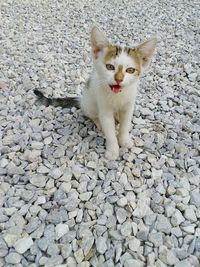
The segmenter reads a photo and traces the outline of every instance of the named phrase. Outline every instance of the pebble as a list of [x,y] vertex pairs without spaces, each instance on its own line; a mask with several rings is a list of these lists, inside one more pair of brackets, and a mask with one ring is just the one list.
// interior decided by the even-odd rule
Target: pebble
[[8,248],[6,243],[1,237],[0,239],[0,257],[3,257],[7,255],[8,253]]
[[193,222],[197,221],[197,219],[196,215],[194,211],[195,210],[191,208],[187,208],[184,213],[184,217],[188,220]]
[[121,224],[126,220],[127,216],[126,215],[126,211],[122,208],[118,208],[116,212],[116,216],[119,223]]
[[17,253],[18,252],[20,254],[22,254],[28,250],[33,245],[33,241],[31,237],[26,237],[22,238],[16,241],[16,244],[15,242],[14,247]]
[[96,247],[97,251],[101,254],[104,254],[107,249],[107,243],[106,243],[107,241],[105,237],[98,237],[96,241]]
[[25,172],[23,168],[21,167],[12,167],[14,168],[10,168],[6,171],[8,171],[8,175],[23,175]]
[[120,198],[117,202],[118,206],[121,207],[125,207],[126,206],[128,202],[126,197],[124,197]]
[[5,261],[10,264],[16,264],[20,263],[21,259],[21,255],[15,252],[11,252],[5,257]]
[[128,241],[129,248],[134,252],[137,252],[140,246],[140,240],[134,237],[132,238]]
[[142,218],[149,212],[149,206],[147,205],[145,200],[139,199],[137,205],[136,209],[134,210],[133,215],[141,219]]
[[171,222],[174,227],[175,225],[175,227],[179,225],[183,222],[185,221],[185,219],[179,210],[176,209],[174,213],[171,218]]
[[171,225],[168,219],[168,218],[163,215],[157,215],[157,220],[156,229],[161,232],[163,232],[167,234],[169,234],[171,230]]
[[150,242],[152,242],[155,247],[159,247],[162,246],[163,242],[163,237],[161,233],[159,232],[154,232],[153,234],[153,232],[149,234],[149,238],[148,238]]
[[125,259],[124,266],[125,267],[134,267],[132,266],[137,267],[144,267],[145,266],[144,263],[138,260],[132,259],[127,259],[126,261]]
[[86,193],[81,193],[79,196],[79,198],[83,201],[87,201],[91,198],[92,194],[92,192],[84,192]]
[[178,260],[171,250],[170,250],[166,248],[167,249],[164,249],[160,252],[159,257],[161,260],[162,261],[168,265],[170,266],[174,266],[178,261]]
[[194,190],[195,191],[191,191],[190,193],[191,199],[190,200],[191,204],[195,205],[196,207],[200,207],[200,193],[199,192]]
[[63,192],[68,193],[70,192],[71,188],[71,183],[69,182],[63,182],[60,187],[63,191]]
[[178,262],[173,266],[176,267],[190,267],[191,266],[191,262],[190,261],[186,259],[187,260],[183,260]]
[[56,240],[58,240],[69,231],[69,228],[67,224],[57,224],[55,228],[56,238]]
[[30,183],[38,187],[44,187],[46,183],[46,177],[42,175],[36,174],[32,175],[31,175],[29,179],[30,179]]
[[123,223],[121,227],[121,234],[124,236],[131,236],[132,232],[132,225],[130,221],[127,221]]

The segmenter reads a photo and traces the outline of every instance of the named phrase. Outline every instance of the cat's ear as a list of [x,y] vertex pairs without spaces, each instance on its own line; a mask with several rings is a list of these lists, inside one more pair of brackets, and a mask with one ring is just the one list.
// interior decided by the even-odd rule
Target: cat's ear
[[104,35],[98,28],[94,26],[92,29],[91,34],[91,42],[92,52],[94,57],[97,58],[98,52],[99,52],[110,43],[108,42],[107,38]]
[[142,60],[142,65],[145,67],[149,64],[154,51],[156,47],[157,41],[156,37],[151,39],[141,44],[136,48]]

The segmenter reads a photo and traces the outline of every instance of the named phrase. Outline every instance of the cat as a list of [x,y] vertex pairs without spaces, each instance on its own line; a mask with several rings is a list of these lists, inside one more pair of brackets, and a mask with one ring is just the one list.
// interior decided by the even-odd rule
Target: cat
[[[132,115],[133,115],[138,86],[140,78],[143,72],[149,64],[152,56],[156,47],[157,42],[156,38],[152,38],[141,44],[133,48],[123,47],[111,44],[102,32],[97,27],[93,27],[91,33],[91,43],[93,62],[93,70],[88,81],[81,97],[80,98],[76,97],[56,98],[51,99],[46,97],[38,90],[34,90],[35,93],[44,105],[48,106],[49,105],[67,107],[80,107],[84,115],[93,120],[96,125],[99,129],[102,129],[106,140],[106,150],[105,157],[109,160],[116,160],[119,155],[119,145],[127,148],[131,148],[133,144],[129,133],[131,125]],[[117,137],[115,130],[115,119],[118,119],[119,123],[119,132]]]

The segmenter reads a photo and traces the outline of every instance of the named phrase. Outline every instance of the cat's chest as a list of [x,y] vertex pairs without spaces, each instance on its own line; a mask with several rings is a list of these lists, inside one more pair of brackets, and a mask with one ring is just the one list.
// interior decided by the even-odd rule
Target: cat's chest
[[[117,94],[110,92],[112,93],[107,94],[104,100],[106,101],[107,106],[111,108],[116,112],[117,112],[123,109],[127,106],[130,105],[134,105],[135,102],[136,92],[131,91],[127,90],[128,91],[117,93]],[[134,90],[136,91],[136,89]]]

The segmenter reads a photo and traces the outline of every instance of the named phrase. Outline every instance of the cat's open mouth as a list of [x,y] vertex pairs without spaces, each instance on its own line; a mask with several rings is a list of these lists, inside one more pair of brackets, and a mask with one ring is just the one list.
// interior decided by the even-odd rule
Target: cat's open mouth
[[123,88],[119,85],[110,85],[111,90],[115,93],[117,93],[121,92],[121,88]]

